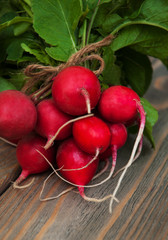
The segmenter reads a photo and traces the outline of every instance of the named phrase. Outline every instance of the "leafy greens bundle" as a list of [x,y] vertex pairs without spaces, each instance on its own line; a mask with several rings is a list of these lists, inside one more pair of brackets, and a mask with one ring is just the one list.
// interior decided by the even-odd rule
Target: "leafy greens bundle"
[[[109,34],[113,34],[115,38],[110,46],[99,49],[99,53],[103,58],[105,62],[105,69],[99,78],[103,89],[113,85],[127,85],[137,92],[140,97],[143,97],[150,85],[152,78],[152,71],[151,62],[147,56],[151,56],[160,59],[168,67],[168,1],[166,0],[96,0],[0,0],[0,91],[7,89],[21,89],[25,83],[25,79],[22,70],[25,66],[32,62],[47,65],[56,66],[63,62],[67,61],[69,57],[87,44],[96,42],[104,38]],[[148,138],[153,146],[152,128],[157,120],[158,116],[157,112],[146,99],[142,98],[143,103],[147,116],[145,134]],[[96,61],[84,63],[93,71],[97,65]]]

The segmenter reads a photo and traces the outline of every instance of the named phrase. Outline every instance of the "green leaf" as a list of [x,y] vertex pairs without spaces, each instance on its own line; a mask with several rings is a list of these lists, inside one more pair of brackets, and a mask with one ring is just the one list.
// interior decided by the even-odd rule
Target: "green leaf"
[[20,23],[15,25],[14,28],[14,35],[17,36],[18,36],[24,33],[28,30],[31,25],[31,24],[26,22],[22,22]]
[[146,21],[151,22],[157,25],[159,25],[168,30],[168,4],[167,0],[158,0],[160,1],[152,0],[145,0],[140,10],[140,18],[146,19]]
[[54,63],[54,61],[50,59],[50,58],[46,52],[44,50],[42,46],[43,45],[41,45],[37,43],[32,43],[28,45],[27,45],[24,43],[21,44],[22,49],[25,49],[23,50],[35,56],[38,61],[47,65],[53,65]]
[[[67,57],[68,58],[72,52],[77,52],[76,46],[75,31],[77,27],[80,18],[82,14],[82,6],[81,1],[77,0],[42,0],[39,5],[39,0],[32,0],[32,8],[34,16],[34,29],[47,43],[60,49],[65,49]],[[57,50],[55,54],[53,49],[51,49],[54,59],[57,59]]]
[[4,91],[5,90],[15,89],[16,91],[16,87],[10,82],[6,79],[1,77],[0,78],[0,92]]
[[128,83],[132,88],[139,96],[143,96],[147,90],[150,85],[152,78],[152,72],[153,72],[152,68],[151,63],[147,56],[130,49],[126,48],[128,49],[123,49],[123,51],[120,51],[120,55],[122,53],[121,57],[120,58],[123,64],[123,68],[125,75],[125,77]]
[[118,85],[120,84],[121,70],[119,66],[115,64],[116,56],[115,58],[114,53],[111,48],[112,47],[106,47],[103,54],[103,58],[105,63],[105,67],[102,74],[103,76],[103,84],[112,85]]
[[16,24],[22,22],[26,22],[32,24],[32,19],[28,17],[23,17],[17,16],[15,17],[11,20],[8,21],[1,24],[0,25],[0,31],[3,30],[3,29],[8,27],[14,24]]
[[156,109],[144,98],[141,98],[141,101],[143,106],[146,113],[146,122],[145,127],[144,134],[150,142],[153,148],[154,146],[155,148],[155,145],[152,133],[153,127],[157,121],[158,119],[158,113]]
[[168,53],[168,43],[167,45],[168,39],[168,32],[162,29],[155,27],[143,25],[134,25],[126,27],[120,33],[114,40],[112,43],[112,47],[113,51],[116,51],[127,46],[129,46],[139,52],[146,55],[150,55],[157,58],[162,59],[167,59]]

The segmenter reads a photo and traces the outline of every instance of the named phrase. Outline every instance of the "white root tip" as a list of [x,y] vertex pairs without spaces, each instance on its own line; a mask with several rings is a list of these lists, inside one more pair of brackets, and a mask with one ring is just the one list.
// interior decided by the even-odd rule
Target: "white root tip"
[[35,179],[36,178],[33,178],[30,183],[23,185],[18,185],[18,183],[16,180],[13,184],[13,188],[16,189],[23,189],[28,187],[32,185]]

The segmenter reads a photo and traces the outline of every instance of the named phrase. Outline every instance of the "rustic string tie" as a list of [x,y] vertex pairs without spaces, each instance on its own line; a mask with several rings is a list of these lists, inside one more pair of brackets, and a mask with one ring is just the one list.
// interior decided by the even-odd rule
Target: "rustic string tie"
[[103,72],[104,68],[104,61],[102,57],[98,54],[94,53],[102,47],[110,45],[112,41],[114,38],[114,36],[110,34],[99,42],[89,44],[84,47],[77,52],[72,55],[71,56],[66,63],[63,63],[57,66],[45,66],[38,64],[31,64],[26,67],[24,71],[25,76],[29,77],[26,83],[22,89],[23,92],[27,92],[29,90],[37,83],[41,81],[43,81],[42,86],[45,90],[46,91],[51,88],[52,83],[52,79],[62,70],[70,66],[80,65],[82,63],[89,60],[98,60],[100,64],[100,67],[96,70],[92,72],[94,72],[96,76],[98,76]]

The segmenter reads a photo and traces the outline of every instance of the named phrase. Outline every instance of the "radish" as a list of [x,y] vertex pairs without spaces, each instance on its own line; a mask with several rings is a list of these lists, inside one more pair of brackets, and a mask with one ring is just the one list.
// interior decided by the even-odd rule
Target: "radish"
[[[54,99],[47,99],[42,101],[37,105],[37,122],[35,130],[37,131],[37,133],[44,137],[48,139],[47,146],[49,145],[49,147],[52,143],[52,141],[50,145],[50,141],[52,138],[56,133],[60,127],[71,119],[73,118],[69,115],[65,113],[64,113],[57,108],[53,100]],[[58,140],[62,140],[70,136],[72,131],[72,124],[68,124],[67,126],[62,129],[59,133],[56,138]]]
[[94,116],[76,121],[73,125],[73,136],[75,141],[80,148],[84,151],[90,154],[95,154],[97,150],[101,153],[105,151],[109,146],[110,144],[111,134],[109,128],[105,122],[99,118]]
[[11,140],[14,139],[18,139],[31,132],[34,128],[36,123],[37,117],[36,107],[29,97],[27,96],[23,93],[19,91],[15,90],[6,90],[0,93],[0,137]]
[[[91,198],[86,196],[84,192],[84,186],[90,182],[93,178],[96,172],[98,166],[99,160],[98,156],[93,162],[92,159],[92,155],[89,154],[81,150],[76,144],[73,138],[72,138],[65,140],[58,148],[58,149],[56,157],[56,161],[57,165],[60,170],[61,174],[64,178],[61,178],[65,181],[75,186],[77,186],[80,194],[85,200],[89,201],[98,202],[102,202],[109,198],[113,198],[113,196],[109,195],[101,199]],[[87,187],[93,187],[97,185],[95,185],[91,185]],[[55,170],[55,173],[59,176],[57,172]],[[118,201],[118,199],[114,198],[114,200]],[[89,165],[86,167],[84,166]]]
[[13,187],[16,188],[21,188],[17,185],[20,183],[30,175],[33,174],[41,173],[48,170],[50,166],[46,161],[43,156],[40,155],[37,151],[37,150],[41,152],[48,160],[49,162],[53,162],[55,157],[55,151],[54,147],[52,147],[47,150],[43,149],[46,142],[46,140],[42,137],[36,134],[29,134],[21,139],[18,144],[16,151],[17,159],[22,169],[22,171],[20,175],[14,183]]
[[[115,123],[126,123],[131,121],[135,119],[137,114],[140,114],[140,122],[138,134],[134,144],[132,152],[129,160],[125,168],[120,177],[116,187],[113,193],[114,198],[118,190],[122,180],[128,168],[132,163],[134,160],[137,149],[140,142],[142,138],[145,125],[145,112],[140,102],[140,99],[138,95],[131,89],[127,87],[123,86],[112,86],[107,89],[103,92],[99,102],[98,108],[100,113],[103,118],[110,122]],[[110,206],[109,205],[110,212],[112,211],[112,207],[113,199],[111,199]]]
[[137,115],[138,111],[138,106],[137,102],[140,102],[140,99],[138,95],[131,89],[127,87],[123,86],[112,86],[105,90],[102,94],[98,106],[99,112],[104,119],[110,122],[117,123],[126,123],[132,121],[130,120],[134,120]]
[[100,97],[101,90],[99,81],[95,74],[90,70],[84,67],[80,66],[71,66],[62,70],[57,76],[53,78],[54,81],[52,87],[52,95],[57,106],[64,112],[68,114],[76,116],[85,114],[90,112],[97,104]]
[[[69,138],[71,139],[64,140],[60,146],[59,145],[58,150],[56,156],[56,161],[58,168],[62,168],[60,171],[63,177],[65,177],[68,181],[73,183],[77,185],[83,186],[89,183],[93,177],[96,172],[98,166],[99,160],[98,158],[87,167],[88,168],[80,169],[84,166],[89,162],[90,162],[93,157],[93,156],[81,150],[76,144],[73,138]],[[73,170],[71,169],[75,169],[74,171],[70,171],[68,170]]]
[[88,168],[82,168],[85,166],[89,163],[90,163],[92,159],[92,155],[86,153],[81,150],[76,144],[73,138],[69,138],[71,139],[66,140],[59,146],[56,157],[56,162],[59,169],[61,169],[60,171],[62,175],[65,179],[62,180],[67,180],[67,182],[72,184],[73,185],[77,186],[80,194],[84,199],[88,201],[101,202],[112,196],[110,195],[106,197],[101,199],[97,199],[88,197],[84,194],[84,186],[90,182],[94,176],[96,172],[98,165],[99,161],[98,156],[95,161],[94,161],[86,167]]

